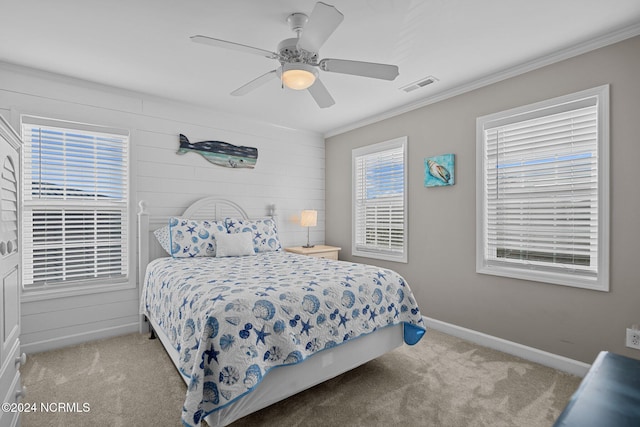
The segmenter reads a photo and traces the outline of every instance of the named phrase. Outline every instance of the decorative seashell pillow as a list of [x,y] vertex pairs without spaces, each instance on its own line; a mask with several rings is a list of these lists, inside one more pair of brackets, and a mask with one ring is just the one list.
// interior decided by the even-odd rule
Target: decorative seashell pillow
[[214,257],[216,253],[215,235],[219,233],[227,234],[227,230],[224,221],[206,220],[195,220],[175,217],[171,217],[169,221],[170,253],[173,258],[190,257],[201,257],[205,256]]
[[225,218],[226,227],[229,233],[251,232],[253,236],[254,249],[256,253],[263,252],[277,251],[283,249],[279,240],[276,223],[273,218],[255,219],[247,219]]

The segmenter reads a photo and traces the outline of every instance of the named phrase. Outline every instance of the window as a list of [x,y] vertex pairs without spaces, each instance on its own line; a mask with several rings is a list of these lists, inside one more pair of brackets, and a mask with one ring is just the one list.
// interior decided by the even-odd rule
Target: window
[[23,281],[25,289],[49,290],[69,286],[82,286],[122,282],[128,275],[129,228],[128,213],[128,132],[120,130],[29,116],[22,116],[22,134],[24,143],[23,170],[24,229],[23,238]]
[[609,205],[608,200],[609,176],[608,85],[531,105],[477,118],[477,272],[605,291],[609,290],[608,265]]
[[406,153],[407,137],[403,137],[392,140],[356,149],[352,151],[353,189],[353,222],[352,255],[401,262],[407,262],[407,225],[406,192],[407,182]]

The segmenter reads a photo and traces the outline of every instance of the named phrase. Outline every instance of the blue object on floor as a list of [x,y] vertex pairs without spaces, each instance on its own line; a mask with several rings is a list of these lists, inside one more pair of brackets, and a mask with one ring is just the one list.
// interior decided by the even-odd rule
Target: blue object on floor
[[634,427],[640,426],[640,360],[635,359],[608,352],[602,351],[598,356],[564,410],[556,421],[554,427],[596,427],[610,426],[623,427],[627,426]]

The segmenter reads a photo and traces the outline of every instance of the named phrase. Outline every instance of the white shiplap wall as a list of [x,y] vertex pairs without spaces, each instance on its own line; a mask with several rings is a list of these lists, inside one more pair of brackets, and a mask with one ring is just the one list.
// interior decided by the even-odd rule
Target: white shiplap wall
[[[179,215],[191,202],[208,195],[216,195],[236,201],[253,217],[266,216],[268,205],[275,204],[282,244],[286,246],[303,244],[306,240],[306,231],[293,221],[302,209],[317,209],[319,213],[318,226],[313,229],[310,239],[319,243],[324,241],[324,182],[325,158],[324,141],[321,135],[293,129],[286,129],[218,112],[103,86],[0,62],[0,113],[18,130],[20,114],[29,114],[127,129],[131,131],[132,238],[135,238],[135,214],[139,200],[145,200],[152,215],[168,216]],[[114,335],[137,331],[138,293],[136,286],[135,245],[131,272],[132,282],[129,289],[43,299],[24,294],[21,310],[23,347],[26,352],[35,352]],[[213,165],[196,153],[177,155],[179,133],[183,133],[193,142],[212,139],[259,148],[259,156],[255,169],[232,169]]]

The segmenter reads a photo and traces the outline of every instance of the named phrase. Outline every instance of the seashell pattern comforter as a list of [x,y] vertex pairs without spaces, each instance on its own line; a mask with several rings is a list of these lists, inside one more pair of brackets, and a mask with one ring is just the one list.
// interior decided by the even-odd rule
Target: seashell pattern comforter
[[421,314],[409,287],[401,276],[390,270],[368,265],[322,259],[277,251],[241,257],[219,258],[160,258],[149,263],[141,298],[141,313],[153,318],[163,330],[180,356],[179,370],[190,379],[181,419],[186,426],[198,426],[203,417],[229,404],[255,388],[270,369],[277,366],[299,363],[316,352],[336,346],[389,325],[404,323],[405,343],[416,344],[425,331]]

